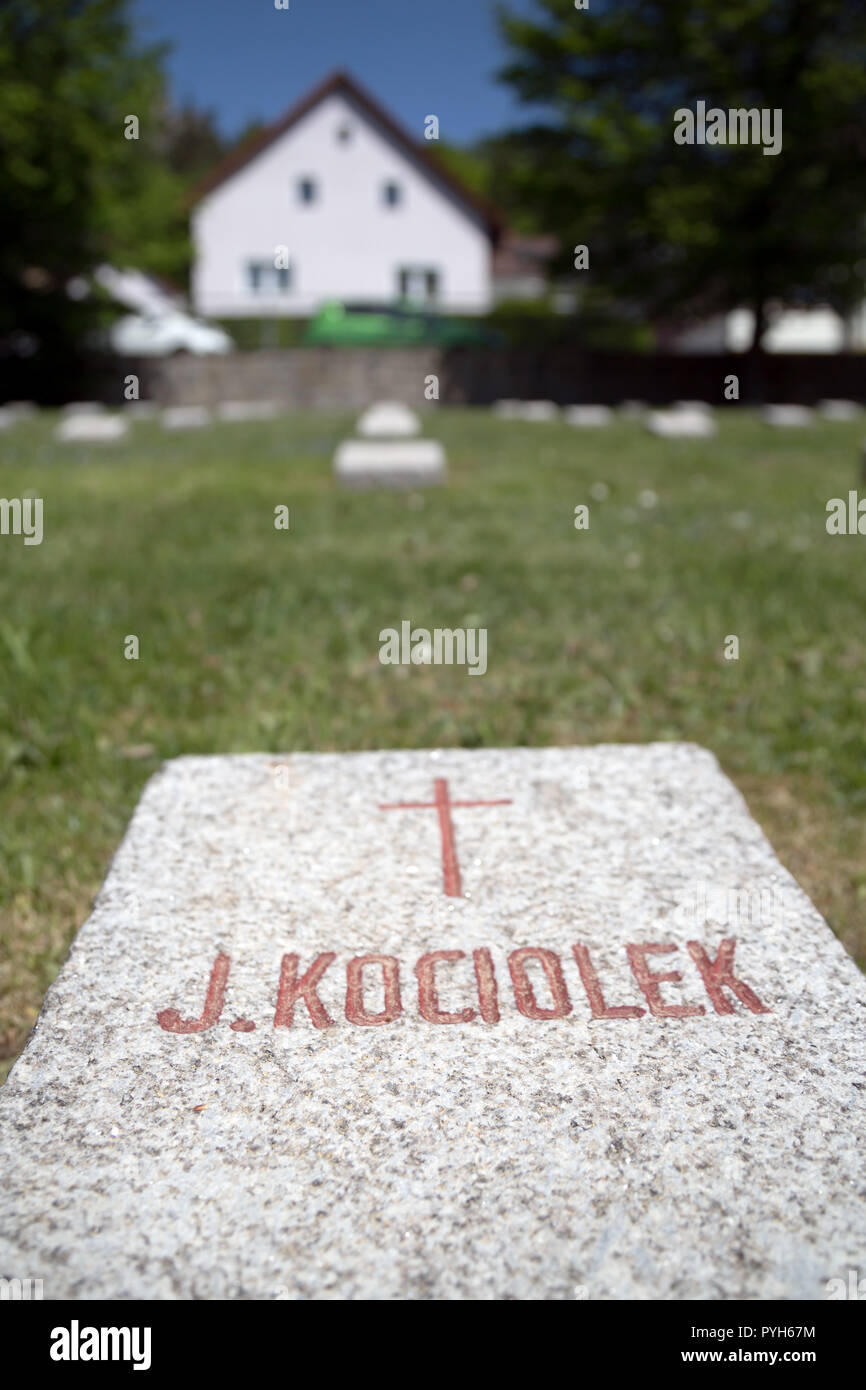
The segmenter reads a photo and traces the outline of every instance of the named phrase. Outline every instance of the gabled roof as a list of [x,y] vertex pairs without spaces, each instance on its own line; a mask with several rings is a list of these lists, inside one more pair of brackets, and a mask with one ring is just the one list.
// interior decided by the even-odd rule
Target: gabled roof
[[492,204],[469,189],[445,167],[424,142],[415,142],[399,123],[347,73],[338,70],[316,86],[278,120],[253,135],[227,157],[193,189],[189,202],[191,206],[233,176],[305,116],[324,99],[332,95],[343,95],[355,103],[373,122],[383,128],[403,151],[480,218],[492,240],[497,241],[505,225],[501,216]]

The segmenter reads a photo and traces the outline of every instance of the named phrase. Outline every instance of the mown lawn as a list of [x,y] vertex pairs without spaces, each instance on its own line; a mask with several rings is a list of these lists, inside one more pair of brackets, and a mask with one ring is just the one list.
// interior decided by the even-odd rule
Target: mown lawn
[[[308,415],[173,435],[139,421],[128,444],[87,448],[51,443],[52,416],[26,422],[0,438],[0,496],[33,491],[44,499],[44,542],[28,548],[20,537],[0,536],[0,772],[1,784],[0,1076],[18,1050],[109,863],[145,781],[162,760],[186,752],[579,743],[687,739],[710,747],[742,790],[775,846],[850,950],[866,963],[864,537],[830,537],[825,531],[826,501],[858,486],[859,449],[866,422],[773,431],[746,413],[724,414],[716,440],[663,443],[629,421],[598,431],[497,421],[482,411],[440,411],[426,425],[447,444],[452,485],[427,493],[338,493],[331,480],[330,456],[352,419]],[[455,668],[380,666],[378,633],[406,618],[423,627],[487,627],[489,667],[482,679]],[[573,513],[577,503],[590,504],[590,529],[575,531]],[[274,508],[289,505],[291,530],[274,529]],[[739,637],[739,661],[722,658],[727,635]],[[140,660],[124,659],[124,638],[138,636]]]

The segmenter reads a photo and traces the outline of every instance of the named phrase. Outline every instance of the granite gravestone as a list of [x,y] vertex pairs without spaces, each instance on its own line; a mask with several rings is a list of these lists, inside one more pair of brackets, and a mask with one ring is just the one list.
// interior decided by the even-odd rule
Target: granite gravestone
[[531,423],[545,423],[558,420],[560,416],[559,406],[555,402],[541,400],[521,401],[517,418]]
[[761,410],[760,416],[764,423],[776,427],[803,427],[814,423],[814,413],[811,408],[798,405],[781,404],[783,405],[768,405]]
[[161,419],[163,428],[167,430],[181,430],[202,428],[210,424],[212,419],[210,411],[206,407],[196,406],[176,406],[164,408]]
[[527,421],[534,423],[555,421],[560,418],[559,407],[552,401],[537,401],[504,399],[495,402],[492,408],[493,414],[502,419]]
[[82,412],[73,412],[61,420],[55,429],[54,437],[58,442],[71,443],[110,443],[126,437],[129,431],[128,421],[120,415],[111,415],[107,413],[97,413],[92,415]]
[[357,434],[364,439],[410,438],[420,433],[420,424],[417,416],[405,403],[382,401],[372,405],[360,415],[356,426]]
[[589,428],[606,426],[614,417],[613,412],[609,407],[601,405],[574,405],[563,408],[562,416],[565,422],[579,428]]
[[827,1282],[862,1262],[866,1238],[862,1101],[866,982],[766,841],[710,754],[690,744],[659,746],[180,758],[150,781],[92,912],[49,995],[28,1046],[0,1094],[0,1275],[43,1279],[45,1298],[711,1299],[824,1298]]
[[227,401],[219,403],[216,409],[217,417],[223,421],[235,423],[270,421],[277,418],[281,412],[279,402],[267,400],[261,401]]
[[845,422],[858,419],[862,413],[862,408],[857,402],[839,399],[826,399],[819,402],[817,409],[820,416],[825,419],[840,422]]
[[343,486],[359,489],[382,487],[417,487],[443,484],[447,479],[447,465],[445,452],[441,442],[431,439],[346,440],[339,445],[334,455],[334,472],[337,479]]
[[650,411],[645,418],[645,424],[648,431],[661,438],[711,438],[716,432],[717,428],[713,415],[703,408],[696,410],[681,407],[665,411]]

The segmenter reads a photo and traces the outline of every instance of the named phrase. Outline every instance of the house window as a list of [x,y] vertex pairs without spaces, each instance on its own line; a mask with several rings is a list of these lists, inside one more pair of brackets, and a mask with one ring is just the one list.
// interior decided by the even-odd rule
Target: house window
[[298,199],[301,203],[308,204],[312,204],[317,200],[318,194],[318,189],[316,181],[310,177],[305,177],[298,180],[297,189]]
[[253,294],[266,297],[287,293],[291,286],[292,273],[290,268],[284,267],[275,267],[272,262],[266,261],[251,262],[247,263],[247,281],[249,289]]
[[383,187],[383,200],[385,205],[392,208],[401,205],[403,198],[403,191],[401,186],[395,182],[386,182]]
[[440,275],[438,269],[427,267],[408,267],[398,268],[398,296],[413,303],[434,304],[440,297]]
[[338,128],[336,136],[338,143],[346,145],[351,141],[352,135],[352,131],[349,126],[343,125]]

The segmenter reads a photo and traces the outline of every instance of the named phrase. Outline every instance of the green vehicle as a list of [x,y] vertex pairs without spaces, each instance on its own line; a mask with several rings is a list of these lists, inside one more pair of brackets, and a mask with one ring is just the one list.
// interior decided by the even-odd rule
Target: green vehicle
[[490,346],[496,343],[497,335],[484,327],[406,305],[391,305],[370,303],[345,304],[339,301],[327,301],[309,322],[302,339],[304,345],[381,346],[431,345],[447,347],[461,345]]

